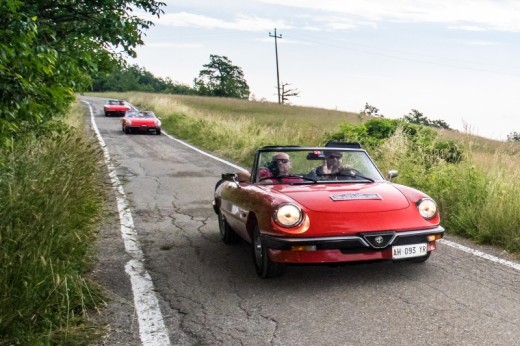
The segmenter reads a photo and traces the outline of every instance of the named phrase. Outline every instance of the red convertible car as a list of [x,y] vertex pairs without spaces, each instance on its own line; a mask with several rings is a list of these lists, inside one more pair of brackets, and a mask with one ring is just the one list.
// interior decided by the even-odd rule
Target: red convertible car
[[[225,173],[216,185],[213,206],[218,218],[221,237],[224,243],[233,243],[242,239],[252,245],[252,256],[258,276],[264,278],[282,275],[288,264],[332,264],[383,260],[421,262],[426,261],[444,234],[436,204],[431,198],[421,191],[386,180],[367,153],[356,143],[333,143],[325,147],[269,146],[257,150],[251,172]],[[397,175],[397,171],[390,171],[388,180]]]
[[157,118],[153,112],[149,111],[131,111],[126,113],[124,117],[121,119],[122,131],[127,134],[134,132],[152,132],[158,135],[162,134],[161,133],[161,121]]
[[117,100],[109,99],[105,105],[104,106],[104,113],[106,117],[113,116],[124,116],[126,112],[131,110],[131,108],[125,101],[121,100]]

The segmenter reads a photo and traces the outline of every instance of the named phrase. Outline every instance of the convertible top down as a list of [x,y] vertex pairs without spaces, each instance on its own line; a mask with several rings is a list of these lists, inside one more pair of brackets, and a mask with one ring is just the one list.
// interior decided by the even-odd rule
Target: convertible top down
[[[264,278],[273,277],[283,274],[288,264],[303,264],[338,263],[383,260],[425,262],[444,234],[436,204],[431,198],[421,191],[386,180],[367,153],[356,143],[333,143],[325,147],[271,146],[258,149],[251,171],[223,174],[215,189],[213,207],[218,216],[221,238],[226,243],[232,243],[242,239],[251,244],[253,261],[258,275]],[[389,171],[389,179],[397,175],[397,171]]]

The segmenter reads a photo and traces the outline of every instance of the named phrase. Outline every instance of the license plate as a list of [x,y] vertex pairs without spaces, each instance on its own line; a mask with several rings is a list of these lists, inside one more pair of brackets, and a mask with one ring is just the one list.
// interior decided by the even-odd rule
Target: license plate
[[423,243],[419,244],[394,246],[392,248],[392,259],[399,259],[417,257],[423,256],[427,254],[427,243]]

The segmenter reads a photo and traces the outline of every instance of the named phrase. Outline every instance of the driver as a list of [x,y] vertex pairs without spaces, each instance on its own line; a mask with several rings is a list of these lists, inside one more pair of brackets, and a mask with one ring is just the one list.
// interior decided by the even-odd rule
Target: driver
[[289,154],[282,152],[273,155],[270,163],[268,168],[271,173],[271,175],[275,177],[280,176],[289,175],[290,170],[292,167],[292,165]]
[[[291,159],[288,153],[282,152],[278,152],[273,155],[268,165],[267,169],[265,168],[260,169],[258,173],[258,180],[263,182],[270,183],[277,181],[283,183],[298,181],[302,181],[301,177],[292,177],[290,171],[292,167]],[[266,179],[271,177],[276,179]],[[275,178],[280,177],[277,179]]]

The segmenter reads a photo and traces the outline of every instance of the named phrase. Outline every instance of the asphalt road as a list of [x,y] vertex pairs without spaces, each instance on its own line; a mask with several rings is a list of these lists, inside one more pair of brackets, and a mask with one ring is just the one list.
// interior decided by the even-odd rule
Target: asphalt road
[[[385,263],[350,265],[338,267],[318,266],[289,267],[286,274],[280,278],[265,280],[258,278],[254,270],[249,246],[244,243],[230,246],[220,240],[216,215],[212,208],[213,187],[222,173],[237,170],[180,143],[167,135],[127,135],[122,132],[119,118],[105,118],[102,111],[104,100],[84,97],[92,106],[96,125],[110,155],[112,165],[125,192],[142,256],[145,273],[149,274],[153,288],[151,294],[157,298],[160,309],[152,313],[151,329],[139,321],[139,299],[134,301],[135,289],[125,268],[133,257],[125,248],[116,201],[109,202],[110,215],[100,233],[98,254],[100,261],[92,276],[108,289],[112,298],[107,307],[97,318],[104,324],[108,335],[101,342],[107,345],[150,345],[155,344],[190,345],[514,345],[520,344],[520,270],[441,243],[438,249],[425,264]],[[166,339],[153,339],[157,321],[164,323]],[[484,251],[518,264],[494,248],[477,248]],[[447,239],[459,243],[465,241],[448,236]],[[476,245],[466,242],[467,246],[477,249]]]

